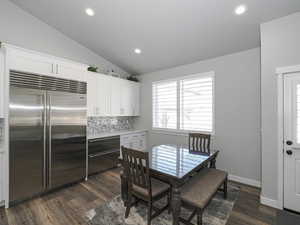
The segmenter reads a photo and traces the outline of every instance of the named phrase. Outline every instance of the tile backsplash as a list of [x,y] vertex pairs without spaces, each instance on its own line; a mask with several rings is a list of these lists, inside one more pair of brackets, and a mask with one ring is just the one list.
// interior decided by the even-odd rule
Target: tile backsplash
[[88,135],[96,135],[101,133],[119,131],[128,130],[133,129],[134,119],[134,117],[89,117],[88,120],[88,126],[87,131]]

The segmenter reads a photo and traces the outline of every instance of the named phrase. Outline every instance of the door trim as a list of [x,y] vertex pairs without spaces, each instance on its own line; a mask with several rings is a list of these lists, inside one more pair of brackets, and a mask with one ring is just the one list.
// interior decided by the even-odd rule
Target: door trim
[[277,142],[278,149],[277,147],[278,155],[278,183],[277,185],[278,189],[278,193],[277,208],[282,209],[284,208],[284,162],[283,164],[284,158],[283,152],[284,146],[284,92],[284,87],[283,89],[285,75],[288,75],[292,73],[296,73],[300,72],[300,65],[296,65],[292,66],[282,67],[276,68],[277,82],[277,122],[278,132],[277,136],[278,144]]

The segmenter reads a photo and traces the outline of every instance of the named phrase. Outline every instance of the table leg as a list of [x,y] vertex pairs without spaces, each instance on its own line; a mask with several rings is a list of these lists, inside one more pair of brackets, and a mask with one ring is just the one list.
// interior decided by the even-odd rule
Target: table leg
[[173,221],[173,225],[179,225],[179,220],[181,208],[181,197],[180,188],[178,187],[173,187],[172,195],[172,209]]
[[215,170],[216,166],[216,159],[212,159],[210,163],[210,168],[214,168]]
[[124,206],[127,206],[128,198],[128,186],[127,177],[125,175],[123,170],[122,169],[120,173],[121,183],[121,197],[124,203]]

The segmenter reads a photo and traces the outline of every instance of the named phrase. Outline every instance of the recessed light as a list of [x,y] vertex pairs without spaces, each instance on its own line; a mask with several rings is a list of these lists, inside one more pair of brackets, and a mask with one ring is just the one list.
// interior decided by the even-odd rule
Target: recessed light
[[92,16],[96,15],[95,14],[94,10],[90,8],[87,8],[85,11],[87,15]]
[[134,52],[137,54],[141,54],[142,50],[141,52],[141,49],[137,48],[133,50],[135,51]]
[[240,15],[244,14],[247,10],[247,9],[246,5],[240,5],[235,8],[235,13],[236,15]]

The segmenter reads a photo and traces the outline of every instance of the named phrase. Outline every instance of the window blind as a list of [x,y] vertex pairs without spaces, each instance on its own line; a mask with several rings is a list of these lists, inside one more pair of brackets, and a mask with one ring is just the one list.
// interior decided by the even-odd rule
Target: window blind
[[207,77],[197,77],[188,79],[184,79],[180,80],[180,130],[197,131],[212,132],[213,128],[213,76]]
[[177,81],[167,81],[169,82],[165,82],[153,83],[152,89],[153,114],[153,128],[176,129],[177,127]]
[[175,80],[161,81],[152,83],[152,93],[153,115],[153,128],[166,129],[172,129],[176,131],[193,131],[213,133],[214,121],[214,73],[212,72],[182,77]]

